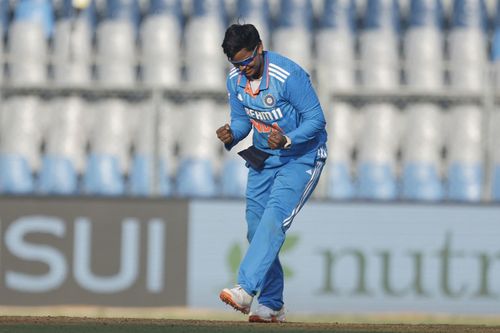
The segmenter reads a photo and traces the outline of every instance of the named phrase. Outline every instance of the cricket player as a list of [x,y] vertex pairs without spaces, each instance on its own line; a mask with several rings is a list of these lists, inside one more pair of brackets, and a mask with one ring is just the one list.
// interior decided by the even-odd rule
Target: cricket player
[[233,66],[227,78],[227,87],[231,112],[231,124],[225,124],[215,132],[228,151],[248,135],[253,126],[253,145],[239,154],[245,159],[249,168],[246,195],[246,220],[248,229],[247,236],[249,247],[240,265],[237,286],[223,289],[220,294],[221,300],[244,314],[248,314],[254,297],[258,294],[258,304],[248,318],[250,322],[283,322],[285,318],[283,296],[284,280],[283,271],[278,255],[293,220],[315,189],[327,157],[326,142],[327,138],[325,117],[308,74],[298,65],[289,59],[276,53],[264,50],[258,31],[252,24],[233,24],[226,31],[222,47],[225,54]]

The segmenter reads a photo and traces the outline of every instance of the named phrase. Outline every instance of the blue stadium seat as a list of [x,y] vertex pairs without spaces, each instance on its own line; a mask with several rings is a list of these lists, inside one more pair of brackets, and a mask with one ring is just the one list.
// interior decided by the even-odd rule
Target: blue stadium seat
[[221,192],[223,196],[230,197],[236,197],[241,198],[245,197],[246,191],[246,187],[248,175],[248,170],[243,160],[234,158],[228,158],[224,164],[222,170],[221,186],[222,188]]
[[7,0],[0,0],[0,27],[2,30],[2,36],[0,37],[4,38],[7,32],[9,25],[9,17],[8,13],[9,9],[9,1]]
[[346,162],[341,162],[333,161],[327,164],[328,168],[327,193],[327,197],[333,199],[338,199],[342,200],[354,198],[355,194],[355,190],[349,166]]
[[152,173],[153,168],[152,163],[152,158],[143,154],[136,154],[133,159],[129,182],[130,182],[130,194],[137,196],[146,196],[151,195],[152,187],[153,174]]
[[443,199],[443,185],[439,176],[438,171],[434,165],[430,163],[408,163],[403,167],[402,184],[402,198],[411,200],[428,201],[438,201]]
[[481,164],[475,163],[462,163],[456,162],[451,164],[448,170],[448,180],[447,184],[448,194],[448,199],[455,201],[463,201],[476,202],[481,200],[483,177],[483,169]]
[[150,3],[148,13],[150,15],[159,15],[168,14],[177,16],[180,18],[182,15],[182,4],[181,0],[151,0]]
[[398,33],[400,32],[400,15],[399,2],[396,0],[388,1],[390,0],[368,0],[365,11],[363,22],[363,29],[368,30],[374,29],[375,30],[387,28],[392,30]]
[[159,189],[159,194],[162,196],[171,196],[173,193],[173,188],[172,181],[170,175],[168,171],[169,170],[168,163],[164,160],[160,160],[159,167],[159,182],[160,180]]
[[158,181],[158,190],[160,196],[170,196],[172,193],[172,184],[166,166],[165,161],[160,161],[157,172],[159,176],[156,180],[153,174],[153,159],[151,156],[147,156],[143,154],[136,154],[133,159],[129,182],[130,188],[130,194],[136,196],[148,196],[152,195],[154,190],[153,185],[153,181]]
[[182,197],[210,197],[216,195],[216,186],[214,176],[214,170],[211,161],[207,159],[184,158],[179,165],[177,175],[177,194]]
[[311,31],[313,27],[313,15],[312,4],[310,0],[281,0],[280,5],[278,24],[279,28],[288,28],[299,27],[307,29],[309,31]]
[[227,13],[226,13],[224,0],[193,0],[193,9],[192,16],[197,17],[208,16],[212,16],[219,17],[224,25],[228,24],[227,23]]
[[2,153],[0,156],[0,192],[4,194],[31,194],[34,190],[34,181],[32,172],[27,159],[23,156],[15,154],[8,154]]
[[78,176],[75,167],[70,159],[64,156],[47,155],[43,157],[42,167],[40,172],[38,188],[38,192],[45,194],[58,195],[73,195],[78,193]]
[[439,29],[443,29],[443,24],[444,14],[442,0],[411,0],[410,6],[409,17],[409,28],[424,27],[435,27]]
[[14,20],[19,21],[26,21],[39,22],[43,26],[46,37],[49,38],[51,37],[54,29],[54,15],[52,6],[52,2],[49,0],[19,0],[16,5],[15,10]]
[[322,12],[319,23],[320,27],[323,29],[329,28],[330,29],[334,29],[342,27],[346,24],[350,30],[354,32],[356,29],[355,18],[356,20],[356,4],[354,0],[350,0],[347,5],[343,5],[341,1],[337,0],[325,0]]
[[116,20],[130,21],[137,31],[139,26],[140,20],[140,9],[138,0],[107,0],[106,5],[107,3],[106,11],[107,15],[107,19]]
[[363,162],[359,165],[357,174],[358,182],[357,194],[359,198],[373,200],[389,200],[396,199],[398,195],[397,186],[395,175],[391,165],[387,164],[381,164],[370,162]]
[[496,201],[500,201],[500,165],[496,165],[494,168],[493,172],[493,176],[492,195],[492,200]]
[[497,4],[497,10],[494,23],[494,32],[492,40],[491,49],[491,58],[493,62],[497,62],[500,58],[500,5]]
[[97,23],[97,17],[95,0],[90,0],[87,6],[78,10],[73,4],[73,0],[63,0],[62,7],[60,13],[60,19],[82,18],[88,21],[88,22],[94,31]]
[[452,21],[452,28],[475,28],[480,27],[485,33],[488,28],[488,20],[487,9],[486,4],[484,0],[454,0],[453,6]]
[[94,195],[113,196],[124,195],[124,181],[123,176],[120,170],[118,156],[91,153],[88,159],[86,171],[84,177],[84,190],[86,194]]

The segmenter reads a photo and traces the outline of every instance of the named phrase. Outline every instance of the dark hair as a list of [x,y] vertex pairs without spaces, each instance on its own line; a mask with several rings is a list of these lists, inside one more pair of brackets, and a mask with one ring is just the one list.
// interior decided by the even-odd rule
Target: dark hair
[[259,34],[257,30],[254,25],[250,24],[233,24],[226,30],[222,46],[223,50],[227,57],[231,60],[234,56],[238,52],[243,49],[246,49],[250,51],[254,50],[261,41]]

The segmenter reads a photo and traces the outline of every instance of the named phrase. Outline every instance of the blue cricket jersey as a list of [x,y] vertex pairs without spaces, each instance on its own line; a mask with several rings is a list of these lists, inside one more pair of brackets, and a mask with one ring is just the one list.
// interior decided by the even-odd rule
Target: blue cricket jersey
[[[227,86],[231,115],[231,128],[234,139],[232,143],[224,146],[229,150],[240,141],[245,138],[253,127],[253,143],[255,147],[272,155],[286,156],[301,155],[317,149],[326,143],[327,138],[325,118],[317,96],[313,88],[308,74],[298,65],[289,59],[271,51],[264,51],[264,69],[258,93],[253,94],[248,79],[237,68],[233,68],[229,73],[227,80]],[[268,137],[272,130],[277,130],[290,138],[292,144],[289,149],[279,149],[273,150],[268,147]]]

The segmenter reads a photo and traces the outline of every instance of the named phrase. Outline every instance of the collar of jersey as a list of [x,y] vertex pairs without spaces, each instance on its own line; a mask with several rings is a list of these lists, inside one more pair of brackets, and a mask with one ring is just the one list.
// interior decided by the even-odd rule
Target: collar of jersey
[[[268,89],[269,85],[268,64],[269,64],[267,51],[263,51],[264,67],[262,78],[259,88],[259,92],[260,91]],[[240,74],[238,78],[238,85],[243,88],[245,88],[247,83],[247,79],[243,72],[240,72]]]

